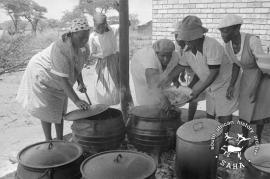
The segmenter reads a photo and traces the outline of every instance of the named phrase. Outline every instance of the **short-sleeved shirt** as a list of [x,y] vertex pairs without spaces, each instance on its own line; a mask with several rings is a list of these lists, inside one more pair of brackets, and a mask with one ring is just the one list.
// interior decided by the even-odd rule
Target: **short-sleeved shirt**
[[159,60],[155,52],[152,47],[146,48],[144,48],[137,51],[132,58],[130,66],[132,78],[133,80],[136,96],[137,101],[138,105],[150,104],[154,104],[158,102],[159,99],[157,99],[152,95],[151,91],[148,87],[148,86],[145,73],[146,69],[157,69],[161,76],[165,76],[169,74],[170,71],[178,64],[179,58],[176,52],[173,52],[171,60],[164,72],[163,70]]
[[209,37],[206,36],[204,41],[203,44],[203,53],[202,53],[198,51],[196,55],[189,51],[184,54],[188,57],[184,58],[182,58],[179,62],[180,65],[185,66],[190,66],[193,71],[199,78],[202,82],[206,80],[210,74],[209,65],[221,65],[219,74],[215,81],[209,86],[213,89],[217,88],[227,81],[230,77],[230,69],[231,64],[226,55],[224,51],[224,48],[216,39]]
[[89,39],[89,43],[91,54],[94,54],[100,58],[103,58],[108,56],[112,54],[114,54],[118,51],[117,37],[119,29],[119,25],[112,25],[108,27],[109,29],[109,31],[102,34],[100,34],[96,32],[95,31],[91,33]]
[[[176,45],[176,50],[175,50],[179,56],[179,61],[180,59],[179,63],[179,64],[186,64],[187,59],[184,58],[189,58],[190,54],[191,56],[190,52],[186,52],[186,50],[187,46],[183,47],[185,48],[183,50],[176,42],[175,47]],[[190,67],[189,65],[189,67],[185,67],[185,71],[188,76],[188,77],[192,79],[194,75],[194,73],[192,69]],[[180,61],[183,60],[185,61],[182,63]]]
[[37,65],[41,65],[47,72],[47,77],[44,77],[43,82],[48,86],[62,91],[62,88],[57,81],[54,75],[68,78],[69,82],[73,86],[76,81],[78,76],[81,72],[83,68],[84,64],[90,53],[88,43],[86,46],[79,49],[77,54],[76,54],[69,38],[66,42],[63,42],[62,39],[53,43],[48,47],[34,56],[31,62]]

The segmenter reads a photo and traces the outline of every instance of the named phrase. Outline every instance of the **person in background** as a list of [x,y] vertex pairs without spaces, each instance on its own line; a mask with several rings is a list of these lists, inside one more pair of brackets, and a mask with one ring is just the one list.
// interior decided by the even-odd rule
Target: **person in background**
[[[256,133],[260,143],[261,141],[261,137],[264,125],[264,119],[270,118],[270,112],[269,108],[270,102],[270,95],[268,95],[270,87],[270,78],[263,74],[259,68],[257,64],[258,55],[264,54],[261,43],[260,39],[254,35],[245,33],[240,31],[243,21],[241,17],[236,15],[231,14],[224,17],[220,22],[218,29],[220,30],[221,36],[225,44],[225,49],[228,56],[233,63],[232,72],[232,76],[230,84],[227,88],[227,98],[230,99],[234,97],[233,94],[235,90],[238,90],[236,86],[236,82],[238,78],[240,78],[239,101],[239,116],[240,120],[249,124],[256,124]],[[248,128],[242,127],[243,132],[243,136],[248,137]],[[245,147],[248,145],[245,143]]]
[[[236,111],[238,105],[237,98],[227,99],[226,96],[227,89],[229,85],[231,77],[230,70],[231,64],[226,55],[223,47],[218,41],[213,38],[206,36],[205,33],[209,30],[202,26],[202,22],[198,17],[194,16],[187,16],[182,20],[182,24],[179,30],[178,38],[184,41],[187,46],[186,53],[189,53],[189,58],[180,58],[179,64],[169,75],[168,80],[172,79],[176,73],[176,76],[184,68],[188,66],[193,70],[194,76],[192,80],[189,85],[192,90],[191,97],[190,101],[196,100],[202,92],[206,91],[206,107],[207,117],[213,119],[218,118],[219,122],[224,123],[232,120],[232,113]],[[229,131],[229,127],[226,127],[222,129],[224,134]],[[226,142],[223,138],[223,144]]]
[[56,133],[57,139],[62,140],[63,138],[63,116],[66,112],[67,108],[67,101],[69,97],[78,108],[85,110],[89,108],[89,104],[83,100],[81,100],[73,89],[73,85],[77,80],[79,89],[82,92],[86,92],[86,90],[81,73],[84,63],[90,55],[89,48],[87,43],[89,38],[90,28],[86,19],[84,18],[79,18],[72,21],[71,25],[67,33],[63,34],[61,39],[53,43],[48,47],[32,57],[28,64],[21,81],[16,98],[19,103],[34,117],[40,119],[46,140],[52,140],[51,129],[51,124],[55,122]]
[[117,41],[117,36],[119,32],[119,26],[109,26],[106,19],[107,19],[106,15],[100,13],[96,13],[93,18],[94,22],[94,32],[90,34],[89,42],[91,54],[91,58],[97,59],[96,68],[97,77],[96,88],[96,97],[98,102],[103,104],[114,105],[120,103],[120,71],[119,67],[120,65],[118,48]]
[[[155,42],[152,47],[148,47],[138,50],[133,56],[130,65],[131,75],[134,83],[135,93],[135,97],[137,102],[138,103],[134,105],[157,105],[161,104],[162,109],[168,110],[171,106],[169,100],[162,94],[162,90],[158,88],[159,84],[169,73],[177,64],[179,60],[178,54],[174,51],[175,47],[174,43],[170,40],[166,39],[160,39]],[[172,80],[167,83],[168,87],[172,81]]]

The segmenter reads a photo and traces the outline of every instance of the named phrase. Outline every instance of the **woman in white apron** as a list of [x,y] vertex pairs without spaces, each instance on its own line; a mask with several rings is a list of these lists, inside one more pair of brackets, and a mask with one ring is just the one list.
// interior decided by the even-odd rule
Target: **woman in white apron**
[[109,26],[107,23],[106,16],[103,14],[96,13],[93,18],[94,22],[94,32],[90,36],[89,42],[91,54],[91,58],[97,59],[96,68],[97,78],[95,92],[96,98],[98,103],[113,105],[119,104],[120,100],[120,78],[119,65],[120,67],[119,60],[119,55],[117,43],[117,38],[119,27],[119,25],[115,26]]
[[72,21],[72,23],[67,33],[63,34],[62,38],[55,42],[54,42],[48,47],[32,57],[28,64],[21,81],[16,100],[33,116],[40,119],[46,140],[52,140],[51,129],[51,124],[55,123],[57,139],[62,140],[63,138],[63,116],[66,112],[67,108],[67,101],[68,97],[73,101],[78,108],[83,109],[89,108],[89,104],[86,102],[80,99],[73,89],[73,85],[77,80],[81,93],[86,91],[85,85],[84,85],[81,72],[86,59],[88,58],[90,53],[87,44],[89,36],[89,28],[87,20],[84,18],[79,18]]
[[[240,73],[240,70],[242,70],[242,75],[240,79],[239,100],[239,118],[244,121],[248,123],[252,123],[256,124],[256,133],[260,143],[261,141],[261,136],[265,120],[270,117],[270,112],[269,108],[270,102],[270,95],[265,95],[269,93],[270,85],[270,78],[263,74],[256,63],[258,54],[264,54],[261,43],[259,38],[254,35],[240,32],[241,25],[243,22],[242,18],[236,15],[227,15],[220,23],[218,27],[221,33],[222,38],[225,43],[225,49],[228,56],[229,56],[233,63],[232,79],[229,87],[227,91],[227,97],[230,98],[232,97],[232,93],[235,89],[235,83]],[[248,133],[248,129],[246,127],[242,127],[244,137],[247,137]]]

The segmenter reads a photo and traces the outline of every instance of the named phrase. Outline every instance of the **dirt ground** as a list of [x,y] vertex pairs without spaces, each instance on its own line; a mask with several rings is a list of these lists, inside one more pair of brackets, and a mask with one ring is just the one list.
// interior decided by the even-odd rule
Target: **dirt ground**
[[[39,119],[35,119],[28,114],[17,104],[15,100],[16,94],[23,71],[19,72],[11,73],[0,76],[0,145],[0,178],[16,170],[17,164],[15,159],[18,152],[23,148],[31,144],[45,140],[44,138]],[[88,93],[93,103],[95,103],[93,90],[93,86],[96,76],[93,69],[93,65],[88,69],[84,69],[83,74],[86,85],[88,89]],[[270,142],[270,127],[267,123],[263,135],[263,143]],[[71,122],[66,122],[64,126],[64,135],[71,132],[70,128]],[[75,110],[75,105],[70,102],[69,103],[68,111]],[[199,104],[199,109],[205,110],[205,102]],[[82,99],[86,99],[84,94],[78,94]]]

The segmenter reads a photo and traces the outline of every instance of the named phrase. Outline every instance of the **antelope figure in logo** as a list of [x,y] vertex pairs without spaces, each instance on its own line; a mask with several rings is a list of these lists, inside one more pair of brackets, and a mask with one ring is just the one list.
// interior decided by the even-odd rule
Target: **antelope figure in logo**
[[228,158],[229,157],[231,153],[237,153],[237,157],[241,160],[242,159],[241,156],[241,152],[243,148],[244,147],[236,147],[232,145],[224,145],[220,148],[224,151],[224,156],[225,154]]
[[231,139],[233,139],[233,137],[229,136],[228,132],[226,132],[225,135],[225,141],[227,141]]
[[252,138],[249,138],[243,137],[243,134],[237,134],[237,141],[238,141],[237,145],[238,145],[242,142],[244,141],[248,141]]

